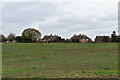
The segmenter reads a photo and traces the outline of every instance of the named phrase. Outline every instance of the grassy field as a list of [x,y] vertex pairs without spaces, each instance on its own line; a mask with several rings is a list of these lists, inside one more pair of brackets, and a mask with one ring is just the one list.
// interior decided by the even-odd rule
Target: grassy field
[[51,43],[47,44],[33,43],[3,43],[2,46],[2,58],[3,62],[2,67],[3,65],[2,71],[3,77],[14,78],[67,78],[75,78],[75,77],[79,78],[104,77],[116,77],[118,74],[118,44],[116,43],[87,43],[83,44],[77,43]]

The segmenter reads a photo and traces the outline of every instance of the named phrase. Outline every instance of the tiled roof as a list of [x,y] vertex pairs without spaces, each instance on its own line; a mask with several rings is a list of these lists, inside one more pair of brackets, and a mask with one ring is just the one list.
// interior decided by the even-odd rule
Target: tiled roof
[[44,39],[51,39],[62,38],[56,35],[47,35],[42,38]]
[[90,39],[90,38],[83,34],[84,35],[79,34],[81,35],[72,35],[74,36],[70,39]]

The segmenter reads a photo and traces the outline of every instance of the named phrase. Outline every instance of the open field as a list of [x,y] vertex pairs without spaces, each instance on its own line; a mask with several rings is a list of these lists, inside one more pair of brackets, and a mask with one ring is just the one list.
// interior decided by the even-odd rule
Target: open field
[[33,43],[4,43],[3,42],[2,47],[3,73],[3,77],[14,78],[51,78],[55,77],[60,78],[66,78],[64,77],[74,78],[76,77],[81,78],[86,77],[84,78],[97,77],[117,77],[118,71],[118,48],[118,44],[116,43],[82,43],[84,44],[76,43],[51,43],[47,44]]

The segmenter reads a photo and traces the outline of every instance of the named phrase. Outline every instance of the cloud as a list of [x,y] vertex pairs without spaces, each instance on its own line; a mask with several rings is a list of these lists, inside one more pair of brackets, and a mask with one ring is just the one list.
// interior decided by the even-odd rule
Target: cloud
[[85,1],[87,2],[19,2],[21,3],[17,2],[12,3],[8,2],[3,3],[3,34],[7,35],[12,32],[18,35],[20,35],[22,30],[23,31],[25,28],[32,27],[33,27],[40,30],[41,31],[43,36],[47,34],[57,34],[61,36],[66,38],[70,38],[73,34],[76,34],[83,33],[89,36],[93,39],[97,35],[103,34],[101,35],[108,34],[109,34],[114,30],[118,31],[117,30],[117,6],[115,2],[114,5],[110,5],[114,3],[111,1],[109,1],[107,6],[105,2],[90,2],[87,0]]

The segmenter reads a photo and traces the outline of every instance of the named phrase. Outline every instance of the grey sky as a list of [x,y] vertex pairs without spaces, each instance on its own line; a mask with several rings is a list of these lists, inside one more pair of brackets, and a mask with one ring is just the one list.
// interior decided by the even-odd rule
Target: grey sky
[[83,33],[94,39],[96,35],[109,35],[111,34],[113,30],[117,31],[118,27],[118,4],[117,0],[113,0],[105,1],[104,0],[92,1],[85,0],[85,1],[65,2],[64,1],[60,2],[6,2],[2,3],[2,35],[3,33],[6,37],[11,32],[16,34],[17,35],[21,35],[21,33],[24,29],[29,28],[29,27],[38,29],[41,31],[42,35],[43,36],[47,34],[56,34],[61,36],[64,38],[69,38],[73,36],[75,34]]

